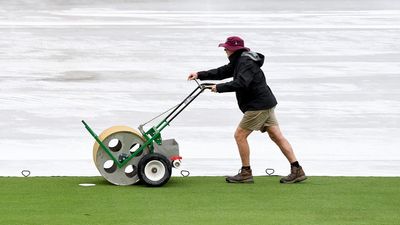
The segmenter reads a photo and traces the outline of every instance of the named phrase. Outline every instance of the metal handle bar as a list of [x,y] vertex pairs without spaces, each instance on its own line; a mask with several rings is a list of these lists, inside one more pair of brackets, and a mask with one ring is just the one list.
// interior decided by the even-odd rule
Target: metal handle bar
[[194,89],[181,103],[177,105],[175,109],[164,119],[168,124],[187,107],[190,103],[200,95],[205,89],[203,86],[200,85]]
[[139,126],[139,131],[140,129],[141,133],[145,133],[144,129],[143,131],[143,126],[164,114],[168,112],[168,111],[172,111],[156,126],[155,127],[160,131],[168,125],[173,120],[195,99],[206,89],[211,89],[211,86],[216,84],[210,83],[200,83],[196,80],[195,80],[198,85],[182,102],[164,112],[145,123]]
[[195,79],[196,82],[201,89],[211,89],[213,85],[217,85],[214,83],[199,83],[197,79]]
[[[195,99],[206,89],[211,89],[213,85],[216,85],[213,83],[199,83],[196,78],[195,80],[198,85],[199,86],[183,100],[165,119],[166,122],[169,123],[178,115]],[[182,107],[178,112],[177,110],[182,106]],[[172,116],[171,118],[169,117]]]
[[212,86],[216,85],[214,84],[216,83],[202,83],[201,85],[203,89],[212,89]]

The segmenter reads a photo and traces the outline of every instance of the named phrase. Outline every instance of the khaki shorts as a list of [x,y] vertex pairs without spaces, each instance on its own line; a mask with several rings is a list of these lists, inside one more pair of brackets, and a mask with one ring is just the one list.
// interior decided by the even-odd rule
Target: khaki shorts
[[269,126],[278,125],[278,122],[275,115],[274,110],[275,106],[273,108],[265,110],[250,111],[246,111],[239,125],[240,128],[250,130],[260,130],[261,132],[265,132],[267,127]]

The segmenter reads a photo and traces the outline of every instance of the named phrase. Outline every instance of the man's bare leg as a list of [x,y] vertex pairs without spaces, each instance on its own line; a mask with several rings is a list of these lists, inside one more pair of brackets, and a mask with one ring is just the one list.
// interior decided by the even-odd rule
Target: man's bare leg
[[253,131],[249,130],[238,127],[235,132],[234,137],[236,141],[241,159],[242,163],[242,166],[250,166],[250,152],[249,145],[247,139],[247,138],[252,132]]
[[280,178],[280,183],[295,183],[303,181],[307,179],[307,178],[302,168],[299,164],[296,158],[292,148],[290,144],[282,134],[278,125],[273,125],[275,126],[271,126],[267,127],[267,131],[269,135],[270,138],[276,143],[291,165],[291,172],[288,176]]
[[271,140],[272,140],[277,144],[281,151],[285,156],[289,162],[290,163],[296,162],[297,160],[293,151],[292,147],[285,137],[283,135],[278,125],[273,125],[275,126],[271,126],[267,127],[267,131]]
[[235,132],[235,135],[234,135],[238,148],[242,163],[242,167],[240,171],[237,175],[233,176],[229,176],[225,178],[228,183],[252,183],[254,182],[252,174],[252,171],[250,167],[250,153],[249,146],[247,141],[247,137],[251,134],[252,130],[241,129],[243,128],[238,127]]

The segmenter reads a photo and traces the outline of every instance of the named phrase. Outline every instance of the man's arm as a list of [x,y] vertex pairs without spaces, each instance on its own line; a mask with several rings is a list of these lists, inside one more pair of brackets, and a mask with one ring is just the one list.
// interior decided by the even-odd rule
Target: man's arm
[[203,80],[220,80],[228,78],[233,76],[233,69],[231,64],[227,64],[218,68],[205,71],[198,72],[197,75],[198,79]]
[[253,79],[254,73],[252,70],[253,65],[250,63],[245,63],[241,65],[239,65],[237,78],[232,81],[220,84],[219,83],[216,87],[216,91],[221,93],[224,92],[233,92],[238,90],[247,88],[249,86]]

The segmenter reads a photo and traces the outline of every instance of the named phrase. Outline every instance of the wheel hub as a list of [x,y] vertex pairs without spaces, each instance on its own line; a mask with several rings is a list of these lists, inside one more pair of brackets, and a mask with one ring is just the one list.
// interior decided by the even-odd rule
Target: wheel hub
[[146,173],[147,178],[153,181],[158,181],[163,178],[164,175],[166,171],[166,169],[163,163],[157,160],[152,160],[147,163],[144,169],[145,175]]

